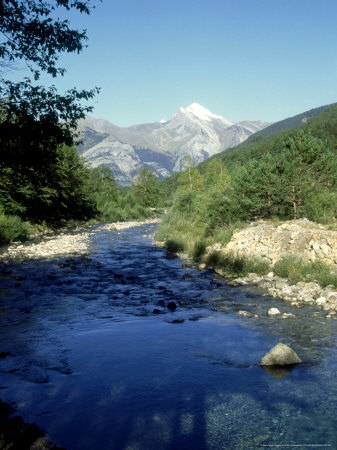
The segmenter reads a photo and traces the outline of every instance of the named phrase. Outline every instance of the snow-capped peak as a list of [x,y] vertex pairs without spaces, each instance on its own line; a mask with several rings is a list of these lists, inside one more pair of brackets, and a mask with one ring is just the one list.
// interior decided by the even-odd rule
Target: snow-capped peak
[[221,116],[214,114],[210,111],[201,105],[197,103],[193,103],[186,108],[180,108],[179,111],[183,113],[192,118],[196,118],[203,121],[210,121],[213,119],[221,120],[222,122],[228,126],[230,126],[234,124]]

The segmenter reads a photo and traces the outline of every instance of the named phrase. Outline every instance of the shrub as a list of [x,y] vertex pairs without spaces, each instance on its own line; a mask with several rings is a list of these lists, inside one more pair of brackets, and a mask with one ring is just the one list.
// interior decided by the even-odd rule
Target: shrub
[[331,191],[325,190],[318,193],[312,193],[306,198],[304,208],[304,213],[307,218],[316,222],[325,224],[333,222],[337,217],[337,193]]
[[30,233],[28,224],[24,222],[17,216],[10,215],[6,216],[4,215],[0,215],[0,244],[6,244],[12,241],[24,241],[28,239]]
[[179,238],[170,238],[165,241],[165,247],[169,252],[174,253],[183,252],[185,248],[185,245],[183,240],[180,236]]

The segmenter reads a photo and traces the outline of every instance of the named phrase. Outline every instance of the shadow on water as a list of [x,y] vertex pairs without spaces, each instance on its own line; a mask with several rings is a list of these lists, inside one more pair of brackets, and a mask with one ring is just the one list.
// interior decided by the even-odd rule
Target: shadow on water
[[[0,386],[2,399],[16,403],[19,412],[30,422],[35,421],[58,444],[68,449],[185,449],[254,448],[264,445],[337,445],[334,421],[337,393],[335,384],[336,362],[335,330],[332,324],[323,323],[304,310],[296,312],[296,319],[276,320],[266,317],[268,307],[290,308],[276,299],[271,299],[249,289],[226,286],[210,272],[183,267],[180,260],[167,258],[164,250],[151,245],[150,239],[142,236],[148,232],[146,226],[117,233],[99,229],[93,243],[93,253],[86,256],[48,261],[28,261],[2,266],[0,314]],[[265,370],[255,364],[279,340],[292,346],[304,360],[316,363],[287,369]],[[258,311],[260,319],[237,317],[236,312],[241,309]],[[167,308],[174,301],[176,308]]]

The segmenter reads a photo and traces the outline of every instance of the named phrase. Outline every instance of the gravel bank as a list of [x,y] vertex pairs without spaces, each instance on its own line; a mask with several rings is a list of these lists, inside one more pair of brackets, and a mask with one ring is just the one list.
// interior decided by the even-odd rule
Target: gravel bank
[[150,219],[143,221],[137,221],[119,222],[107,224],[100,226],[93,226],[89,228],[78,229],[71,233],[63,232],[54,236],[42,238],[39,242],[15,243],[3,248],[0,254],[0,260],[13,259],[35,259],[46,258],[46,259],[65,256],[76,256],[90,253],[92,238],[100,229],[115,230],[121,230],[146,224],[156,223],[160,222],[160,219]]

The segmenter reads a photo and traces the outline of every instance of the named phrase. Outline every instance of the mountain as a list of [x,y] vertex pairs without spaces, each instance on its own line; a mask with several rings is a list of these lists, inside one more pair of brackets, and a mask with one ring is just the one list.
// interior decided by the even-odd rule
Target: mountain
[[270,125],[269,123],[254,121],[247,121],[235,123],[213,113],[197,103],[193,103],[186,108],[180,107],[170,120],[124,127],[118,127],[103,119],[97,119],[88,116],[79,122],[78,130],[82,144],[77,148],[89,165],[96,167],[104,165],[109,167],[113,170],[117,183],[127,186],[142,167],[147,167],[155,173],[162,179],[168,176],[173,172],[182,170],[185,156],[190,155],[193,162],[197,164],[225,149],[233,147],[241,143],[254,133]]
[[[259,159],[263,153],[277,154],[282,151],[284,145],[284,141],[290,137],[294,136],[297,132],[301,130],[327,142],[331,150],[336,152],[337,146],[337,103],[319,107],[302,113],[275,123],[268,127],[252,135],[245,142],[226,150],[220,152],[213,157],[219,159],[229,170],[237,164],[243,164],[252,159]],[[206,170],[209,160],[208,160],[199,165],[199,169],[202,173]]]
[[274,123],[266,127],[262,130],[259,130],[256,132],[256,136],[263,136],[272,134],[272,133],[284,130],[304,124],[309,120],[319,115],[331,107],[336,104],[327,105],[312,109],[302,113],[285,119]]

